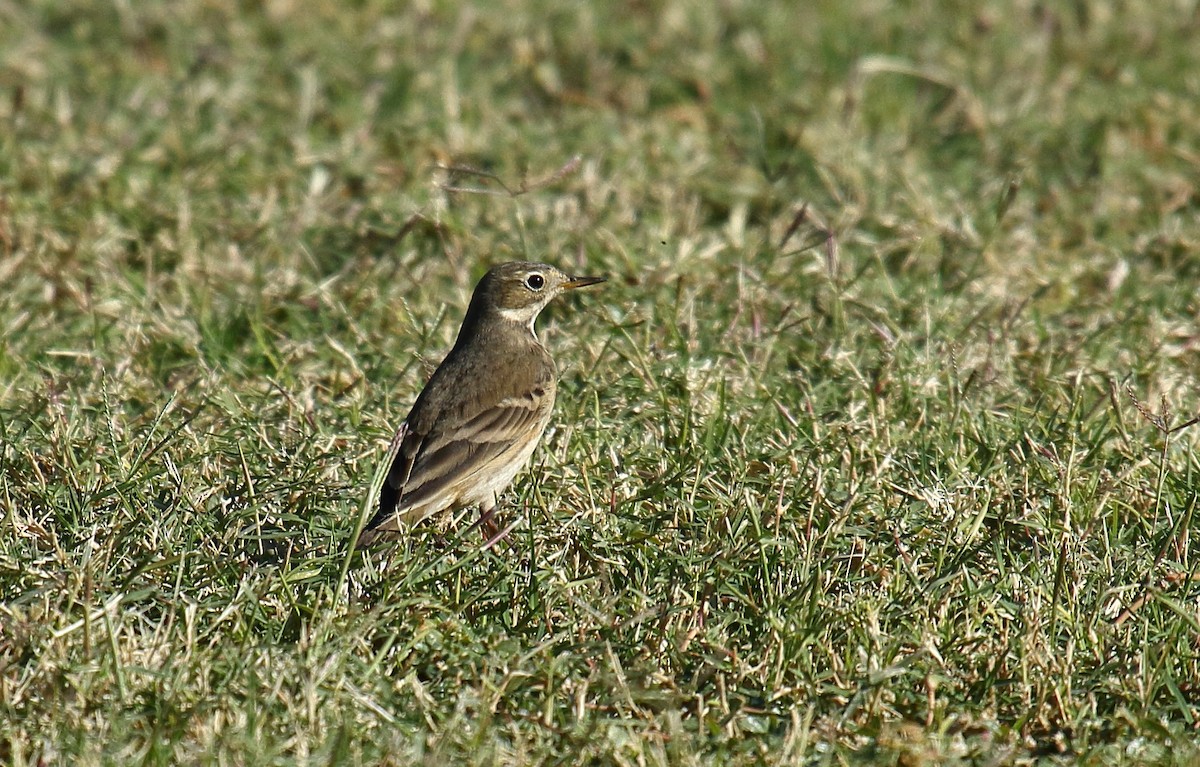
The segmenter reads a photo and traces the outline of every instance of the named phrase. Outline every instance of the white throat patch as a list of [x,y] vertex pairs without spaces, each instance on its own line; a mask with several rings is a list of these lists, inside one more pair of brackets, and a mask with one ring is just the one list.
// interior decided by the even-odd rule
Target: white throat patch
[[530,307],[523,309],[502,309],[499,313],[506,320],[518,323],[526,324],[534,340],[538,340],[534,327],[534,323],[540,311],[541,307]]

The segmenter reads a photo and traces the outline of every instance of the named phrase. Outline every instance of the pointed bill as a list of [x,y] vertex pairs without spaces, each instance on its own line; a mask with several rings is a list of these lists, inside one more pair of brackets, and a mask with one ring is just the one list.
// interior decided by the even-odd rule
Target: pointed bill
[[588,286],[600,283],[606,282],[608,278],[602,277],[574,276],[562,284],[564,289],[574,289]]

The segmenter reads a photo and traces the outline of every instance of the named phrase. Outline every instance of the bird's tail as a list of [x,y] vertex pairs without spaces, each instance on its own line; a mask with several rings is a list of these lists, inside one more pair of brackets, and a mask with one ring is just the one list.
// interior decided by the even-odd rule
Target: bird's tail
[[[377,469],[359,515],[360,528],[354,544],[354,549],[362,549],[381,541],[399,538],[399,531],[378,528],[393,515],[399,503],[402,491],[387,481],[395,458],[408,431],[406,423],[402,423],[392,440],[386,457]],[[368,522],[364,526],[360,520],[366,520],[373,510]]]

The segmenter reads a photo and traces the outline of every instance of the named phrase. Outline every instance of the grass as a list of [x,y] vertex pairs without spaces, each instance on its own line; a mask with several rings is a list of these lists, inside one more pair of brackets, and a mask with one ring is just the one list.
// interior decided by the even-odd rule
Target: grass
[[[908,3],[660,2],[566,8],[540,0],[455,3],[34,2],[0,4],[0,739],[0,761],[13,764],[776,764],[1196,763],[1200,758],[1196,530],[1200,280],[1200,88],[1195,9],[1183,4]],[[562,372],[556,418],[539,453],[505,498],[513,545],[485,552],[463,523],[420,526],[403,545],[347,560],[362,496],[393,429],[452,340],[471,288],[488,264],[511,258],[541,259],[614,279],[547,313],[540,326]]]

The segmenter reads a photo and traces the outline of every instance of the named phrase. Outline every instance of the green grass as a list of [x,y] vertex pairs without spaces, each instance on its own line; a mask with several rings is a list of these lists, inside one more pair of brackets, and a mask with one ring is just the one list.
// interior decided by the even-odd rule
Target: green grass
[[[1188,3],[817,3],[666,0],[571,8],[540,0],[497,0],[466,11],[454,3],[35,2],[0,3],[0,761],[13,764],[1010,764],[1048,759],[1100,765],[1200,763],[1200,561],[1189,548],[1197,522],[1200,346],[1200,53]],[[490,263],[512,258],[541,259],[613,280],[548,312],[540,326],[563,374],[554,423],[532,466],[505,497],[512,545],[484,552],[465,524],[423,524],[405,543],[346,561],[363,494],[393,430],[452,340],[472,285]]]

